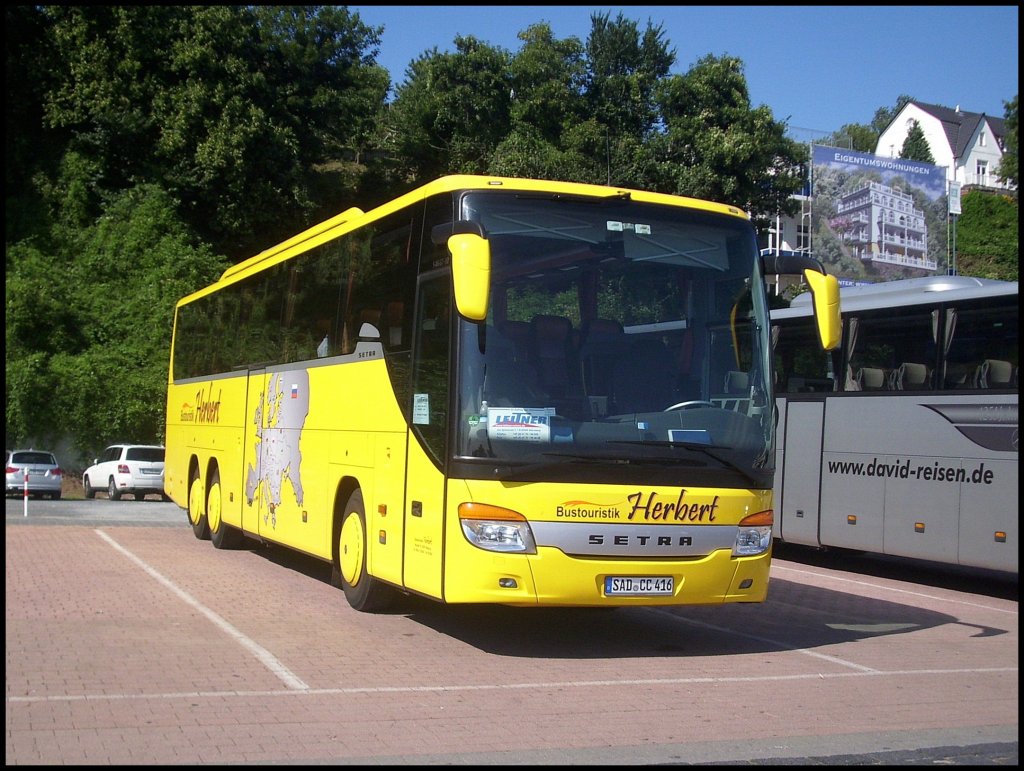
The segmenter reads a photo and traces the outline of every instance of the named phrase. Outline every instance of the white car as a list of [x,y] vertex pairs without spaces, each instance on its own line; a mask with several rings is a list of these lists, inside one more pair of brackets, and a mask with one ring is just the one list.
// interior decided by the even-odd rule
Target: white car
[[86,498],[94,498],[97,492],[105,490],[110,500],[119,500],[123,494],[132,494],[136,500],[141,500],[148,494],[160,495],[164,500],[169,500],[164,491],[164,464],[165,450],[163,446],[147,445],[118,444],[107,447],[99,458],[83,472],[82,482]]

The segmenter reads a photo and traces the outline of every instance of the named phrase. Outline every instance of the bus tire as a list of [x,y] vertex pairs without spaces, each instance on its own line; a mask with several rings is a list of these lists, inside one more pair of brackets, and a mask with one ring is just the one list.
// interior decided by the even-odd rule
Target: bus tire
[[202,540],[209,540],[211,536],[205,509],[205,498],[203,488],[201,484],[198,467],[191,471],[188,489],[188,503],[187,514],[196,538]]
[[334,560],[332,582],[342,588],[348,602],[353,609],[363,612],[375,612],[387,608],[394,599],[394,591],[387,585],[367,573],[367,551],[369,542],[363,500],[361,490],[356,489],[346,502],[338,537],[337,554]]
[[215,468],[211,473],[206,498],[206,519],[209,529],[211,543],[215,548],[227,550],[236,549],[241,545],[241,535],[239,531],[224,522],[222,516],[222,505],[221,486],[219,476],[219,470]]

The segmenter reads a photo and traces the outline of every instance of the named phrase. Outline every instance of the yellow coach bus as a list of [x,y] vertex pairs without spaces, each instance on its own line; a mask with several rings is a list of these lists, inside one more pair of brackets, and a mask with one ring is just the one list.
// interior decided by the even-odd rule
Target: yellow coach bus
[[196,537],[230,549],[248,537],[289,547],[331,563],[334,580],[356,610],[377,611],[400,593],[413,593],[447,603],[496,603],[521,606],[616,606],[760,602],[766,597],[771,552],[775,411],[765,276],[799,272],[812,288],[823,348],[839,343],[838,283],[811,258],[759,255],[750,218],[734,207],[662,194],[565,182],[450,175],[367,212],[351,209],[225,271],[218,281],[177,303],[167,393],[165,490],[187,513]]

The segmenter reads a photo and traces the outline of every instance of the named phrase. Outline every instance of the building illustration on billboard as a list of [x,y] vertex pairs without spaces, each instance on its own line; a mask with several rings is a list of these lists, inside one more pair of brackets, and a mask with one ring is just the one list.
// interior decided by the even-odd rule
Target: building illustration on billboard
[[947,234],[946,172],[944,168],[920,162],[878,156],[830,147],[814,145],[812,171],[812,227],[815,256],[832,272],[842,279],[854,282],[875,282],[945,273]]

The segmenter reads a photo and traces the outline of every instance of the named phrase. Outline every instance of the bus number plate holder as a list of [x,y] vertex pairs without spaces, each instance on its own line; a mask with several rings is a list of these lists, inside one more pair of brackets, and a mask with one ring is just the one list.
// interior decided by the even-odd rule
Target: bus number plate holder
[[674,578],[670,576],[606,576],[604,584],[605,596],[670,596],[674,594]]

